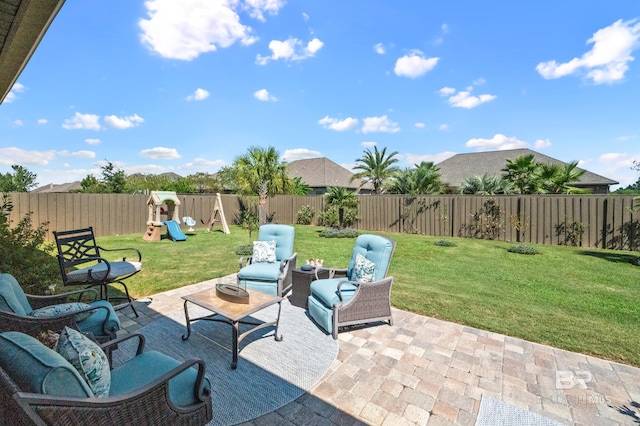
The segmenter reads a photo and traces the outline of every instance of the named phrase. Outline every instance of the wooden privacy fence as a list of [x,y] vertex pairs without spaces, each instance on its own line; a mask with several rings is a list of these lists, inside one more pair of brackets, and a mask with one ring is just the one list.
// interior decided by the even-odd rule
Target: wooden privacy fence
[[[52,232],[93,226],[96,237],[120,234],[144,234],[148,217],[147,202],[149,195],[107,194],[49,193],[40,194],[24,193],[11,193],[10,198],[13,208],[10,218],[13,226],[30,211],[34,226],[43,222],[48,222],[47,240],[53,240]],[[189,216],[196,220],[199,226],[206,226],[212,214],[216,199],[215,193],[210,195],[178,195],[181,202],[179,217]],[[222,195],[221,198],[227,222],[231,224],[240,210],[239,198],[234,195]]]
[[[577,244],[582,246],[630,250],[638,250],[640,246],[640,200],[631,196],[601,195],[568,196],[560,195],[488,196],[437,195],[433,196],[361,195],[359,199],[357,228],[361,230],[409,233],[444,237],[475,236],[515,242],[549,244]],[[93,226],[97,236],[144,233],[148,214],[147,195],[47,193],[43,194],[11,193],[10,198],[14,208],[9,218],[14,225],[30,211],[34,224],[49,222],[48,239],[52,239],[51,231],[71,229]],[[310,206],[316,214],[326,208],[322,195],[304,196],[282,196],[268,198],[267,213],[274,214],[274,222],[291,224],[296,223],[298,211],[304,206]],[[180,217],[190,216],[198,222],[198,226],[205,226],[210,218],[216,199],[215,195],[181,195]],[[241,208],[240,198],[234,195],[221,195],[227,223],[233,224]]]
[[[359,199],[357,228],[361,230],[409,233],[446,237],[488,237],[505,241],[546,244],[576,244],[581,246],[631,250],[638,250],[640,246],[640,200],[631,196],[601,195],[570,196],[565,195],[483,196],[444,195],[429,196],[361,195]],[[324,208],[323,196],[277,196],[269,199],[268,213],[275,213],[275,220],[284,223],[296,223],[298,209],[310,205],[316,213]]]

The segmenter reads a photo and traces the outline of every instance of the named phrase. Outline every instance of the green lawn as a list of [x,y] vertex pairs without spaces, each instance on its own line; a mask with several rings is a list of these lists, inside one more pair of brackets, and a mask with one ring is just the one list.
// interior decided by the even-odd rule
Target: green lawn
[[[395,278],[392,293],[392,303],[397,308],[414,312],[561,348],[588,354],[640,367],[639,337],[640,315],[640,267],[630,264],[633,258],[640,257],[640,253],[553,246],[536,245],[540,255],[522,255],[507,252],[512,243],[467,239],[451,239],[456,247],[437,246],[432,243],[440,238],[416,235],[380,233],[396,240],[397,244],[390,272]],[[235,255],[235,247],[250,243],[249,234],[233,225],[229,236],[215,229],[211,234],[200,228],[184,242],[144,242],[141,234],[100,238],[98,243],[106,247],[132,246],[139,249],[143,256],[143,270],[129,280],[129,289],[136,298],[237,272],[239,256]],[[323,258],[326,266],[346,267],[354,243],[354,239],[327,239],[318,237],[319,227],[296,226],[296,244],[299,266],[308,258]]]

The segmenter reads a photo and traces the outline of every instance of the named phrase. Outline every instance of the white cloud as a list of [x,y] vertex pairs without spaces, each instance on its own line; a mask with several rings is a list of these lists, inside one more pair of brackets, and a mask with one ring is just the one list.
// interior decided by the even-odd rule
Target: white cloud
[[113,128],[120,129],[125,129],[137,126],[141,123],[143,123],[144,119],[136,114],[132,115],[133,116],[118,117],[114,115],[106,116],[104,119],[105,124]]
[[24,124],[23,120],[17,119],[13,121],[13,125],[19,127],[23,126]]
[[16,93],[24,92],[25,86],[20,83],[16,82],[11,89],[5,98],[5,103],[10,103],[14,101],[17,97]]
[[445,124],[447,123],[443,123],[439,125],[438,129],[442,131],[445,131],[449,129],[449,125]]
[[265,65],[271,60],[275,61],[281,59],[285,61],[299,61],[313,57],[323,46],[325,44],[317,38],[315,38],[308,42],[306,46],[303,45],[303,42],[296,38],[291,37],[285,41],[273,40],[269,43],[269,48],[273,53],[269,56],[263,56],[259,54],[256,57],[256,63],[260,65]]
[[386,52],[386,50],[383,44],[382,43],[378,43],[374,45],[373,48],[375,52],[381,55],[384,55]]
[[439,94],[442,96],[449,96],[455,93],[457,89],[449,87],[444,87],[439,90]]
[[28,165],[37,165],[39,166],[46,165],[55,158],[55,151],[28,151],[15,147],[9,147],[7,148],[0,148],[0,164],[11,165],[15,164]]
[[308,21],[310,18],[308,14],[303,12],[302,14],[304,21]]
[[101,141],[100,139],[92,138],[87,138],[89,139],[85,139],[84,142],[90,145],[97,145],[101,143]]
[[97,131],[101,129],[99,122],[100,116],[93,114],[84,114],[77,112],[72,118],[66,119],[63,121],[62,127],[68,130],[75,130],[80,129],[95,130]]
[[227,165],[226,161],[220,160],[216,160],[212,161],[201,158],[197,158],[190,162],[186,163],[180,168],[182,169],[203,171],[204,172],[214,172]]
[[637,135],[635,134],[631,134],[633,135],[623,135],[616,138],[617,141],[624,142],[631,140],[633,140],[637,138]]
[[397,59],[394,69],[395,74],[401,77],[416,78],[423,75],[435,67],[439,59],[438,57],[430,58],[425,58],[423,52],[415,50],[404,56]]
[[194,92],[194,93],[186,97],[187,102],[188,101],[198,101],[203,100],[209,97],[210,93],[206,90],[201,88],[197,88]]
[[640,25],[635,19],[628,21],[619,20],[609,26],[596,31],[591,38],[587,40],[587,44],[593,44],[592,48],[580,57],[576,57],[567,62],[558,64],[555,60],[539,63],[535,68],[544,79],[555,79],[577,73],[582,70],[586,71],[585,78],[595,84],[612,83],[623,79],[630,63],[635,58],[630,54],[640,46]]
[[400,131],[398,123],[390,121],[387,116],[385,115],[378,117],[368,117],[363,119],[363,123],[362,132],[365,133],[376,132],[395,133]]
[[432,162],[436,164],[445,160],[451,157],[457,153],[447,151],[435,155],[425,154],[420,155],[416,154],[405,154],[402,156],[406,162],[413,165],[418,164],[424,161],[427,162]]
[[[217,50],[218,47],[226,48],[239,41],[246,46],[253,43],[258,39],[251,35],[252,29],[248,26],[242,24],[236,9],[242,5],[236,0],[222,0],[214,1],[192,0],[148,0],[144,3],[147,10],[148,19],[141,19],[138,24],[142,31],[141,38],[142,43],[150,50],[166,58],[191,61],[201,54]],[[270,0],[263,1],[257,0],[250,0],[246,2],[252,16],[264,18],[261,12],[275,13],[281,2]]]
[[59,153],[57,154],[63,157],[82,158],[88,159],[95,158],[96,156],[95,152],[86,150],[82,150],[74,152],[72,152],[65,150],[64,150],[56,152]]
[[249,10],[250,17],[257,19],[262,22],[265,22],[264,11],[272,15],[276,15],[280,9],[284,6],[285,2],[282,0],[245,0],[245,8]]
[[377,145],[377,142],[369,141],[363,141],[361,144],[362,147],[367,148],[372,148]]
[[269,93],[267,89],[261,89],[255,92],[254,93],[254,97],[257,99],[261,101],[269,101],[276,102],[277,98]]
[[[619,163],[624,161],[630,156],[626,153],[606,153],[599,156],[599,161],[603,163]],[[632,160],[627,160],[625,166],[632,166]]]
[[177,150],[173,148],[159,147],[153,147],[155,148],[141,150],[139,154],[144,157],[155,159],[160,159],[167,160],[181,158],[181,157]]
[[118,166],[118,168],[124,170],[126,175],[130,175],[135,173],[148,174],[159,174],[175,170],[174,168],[169,166],[165,166],[153,164],[140,164],[142,165],[125,166]]
[[297,148],[293,149],[286,150],[282,156],[282,160],[289,162],[302,159],[314,158],[323,157],[320,151],[311,150],[303,148]]
[[551,141],[548,139],[543,139],[545,140],[539,139],[534,142],[534,147],[537,149],[541,149],[549,147],[552,145]]
[[327,116],[317,122],[325,128],[337,131],[345,131],[355,129],[358,125],[358,119],[349,117],[342,120],[341,120]]
[[474,87],[470,86],[465,89],[467,90],[456,92],[456,88],[444,87],[439,90],[439,94],[444,97],[449,97],[447,101],[452,107],[456,107],[470,109],[478,106],[484,103],[494,100],[498,96],[487,94],[483,94],[476,96],[470,94]]
[[465,146],[469,148],[476,148],[477,151],[498,150],[503,150],[523,148],[528,148],[529,144],[514,137],[508,137],[502,134],[496,134],[493,138],[489,139],[479,138],[473,138],[466,142]]
[[46,119],[39,119],[38,118],[37,123],[42,125],[44,124],[47,124],[48,122],[48,120]]
[[638,172],[632,169],[634,161],[640,162],[640,154],[616,153],[606,153],[599,156],[598,161],[591,166],[589,170],[593,172],[620,182],[620,187],[625,187],[638,181]]
[[449,32],[449,28],[448,24],[444,23],[441,25],[441,29],[444,34],[448,34]]
[[421,122],[417,122],[413,125],[417,128],[423,128],[425,127],[425,123]]

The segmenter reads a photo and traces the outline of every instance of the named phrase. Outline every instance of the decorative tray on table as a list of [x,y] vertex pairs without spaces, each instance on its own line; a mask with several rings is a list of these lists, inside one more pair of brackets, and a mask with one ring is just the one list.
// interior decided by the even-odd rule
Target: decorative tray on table
[[228,284],[220,283],[216,285],[216,295],[220,298],[229,302],[247,304],[249,303],[249,293],[244,289],[237,285],[233,284]]

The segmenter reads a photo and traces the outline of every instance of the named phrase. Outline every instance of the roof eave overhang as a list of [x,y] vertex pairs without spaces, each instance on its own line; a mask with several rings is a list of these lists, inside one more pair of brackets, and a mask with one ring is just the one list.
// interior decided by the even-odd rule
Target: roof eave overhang
[[66,0],[23,0],[20,5],[13,21],[7,37],[0,53],[0,103],[3,102],[33,54],[50,25]]

